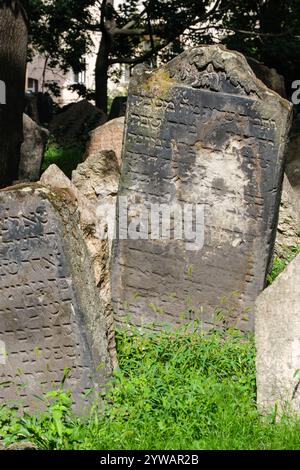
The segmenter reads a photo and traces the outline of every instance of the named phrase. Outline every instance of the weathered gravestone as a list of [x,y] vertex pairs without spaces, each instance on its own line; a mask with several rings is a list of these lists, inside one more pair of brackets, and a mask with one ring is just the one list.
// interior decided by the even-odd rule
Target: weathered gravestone
[[[183,320],[201,319],[207,326],[224,321],[237,324],[243,329],[253,329],[253,314],[246,314],[263,288],[274,245],[283,173],[283,156],[291,109],[290,104],[269,89],[255,77],[243,56],[219,46],[203,46],[183,53],[161,69],[151,72],[140,66],[136,71],[130,85],[123,155],[123,166],[119,191],[118,228],[114,251],[113,274],[113,298],[118,320],[124,323],[128,317],[133,324],[164,323],[178,324]],[[158,209],[152,204],[164,204],[172,208],[168,232],[165,227],[168,217],[165,206],[161,231],[157,231]]]
[[46,145],[49,135],[49,131],[41,127],[27,115],[23,113],[23,128],[24,140],[21,146],[21,154],[18,177],[20,181],[28,181],[35,182],[39,180],[40,176],[43,157]]
[[73,398],[79,410],[85,402],[83,393],[89,390],[96,390],[107,381],[110,370],[105,324],[101,304],[96,292],[90,263],[79,227],[78,215],[66,193],[54,193],[41,187],[32,185],[15,187],[0,193],[0,381],[0,400],[8,401],[12,399],[21,398],[25,407],[33,408],[41,403],[33,396],[58,387],[64,376],[64,370],[71,369],[65,387],[73,391]]
[[257,352],[256,366],[257,376],[257,400],[260,410],[269,412],[277,405],[280,412],[285,408],[288,410],[292,409],[300,415],[300,314],[300,291],[298,287],[300,282],[300,254],[287,268],[258,298],[256,303],[255,336]]

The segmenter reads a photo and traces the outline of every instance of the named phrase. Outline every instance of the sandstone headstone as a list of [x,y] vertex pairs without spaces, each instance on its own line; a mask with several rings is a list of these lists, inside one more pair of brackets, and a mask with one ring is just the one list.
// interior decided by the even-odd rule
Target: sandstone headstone
[[121,158],[123,138],[124,128],[124,116],[110,121],[98,127],[89,134],[89,140],[87,144],[86,151],[83,160],[85,160],[93,156],[98,155],[103,151],[114,151],[117,157],[120,167],[122,162]]
[[298,287],[300,282],[300,256],[298,255],[295,260],[291,262],[287,268],[257,299],[256,308],[255,331],[257,354],[256,364],[257,368],[257,399],[259,408],[263,411],[270,411],[277,403],[280,409],[285,407],[287,401],[294,411],[300,412],[300,322],[300,291]]
[[79,165],[76,170],[72,172],[72,183],[83,197],[88,201],[94,209],[95,217],[90,220],[90,224],[84,232],[84,237],[92,260],[96,281],[101,298],[104,304],[104,309],[107,326],[109,342],[109,348],[114,368],[117,364],[117,359],[115,343],[115,332],[114,317],[112,305],[111,284],[111,263],[112,243],[113,233],[110,234],[110,230],[114,233],[116,212],[116,204],[120,172],[116,154],[112,151],[103,151],[90,156],[86,161]]
[[1,347],[0,360],[0,400],[8,401],[20,398],[24,401],[24,407],[34,408],[42,404],[35,396],[41,396],[43,392],[56,388],[61,384],[66,368],[71,371],[64,387],[72,390],[77,409],[81,410],[87,399],[82,393],[92,390],[97,391],[106,381],[111,369],[108,351],[103,306],[96,292],[91,263],[80,230],[79,215],[71,200],[68,200],[66,192],[51,192],[47,189],[37,185],[27,186],[23,185],[0,193],[0,343]]
[[296,246],[300,246],[300,202],[286,175],[285,175],[283,184],[282,199],[281,197],[279,220],[277,229],[277,233],[275,249],[276,254],[281,258],[284,258],[289,250]]
[[100,203],[103,198],[110,197],[116,197],[117,196],[120,173],[119,167],[116,155],[113,151],[102,151],[97,154],[92,155],[84,162],[78,165],[72,174],[72,183],[89,199],[99,199]]
[[[80,190],[72,183],[56,165],[51,165],[42,175],[40,182],[55,191],[66,191],[69,197],[78,208],[83,236],[85,242],[90,256],[98,294],[102,302],[104,315],[106,323],[106,330],[109,352],[112,364],[115,369],[118,365],[115,338],[115,329],[113,313],[111,305],[110,269],[111,253],[111,243],[108,239],[99,237],[98,232],[100,227],[104,230],[105,221],[101,210],[107,203],[111,203],[115,206],[119,172],[117,163],[115,166],[117,169],[117,176],[114,191],[116,195],[105,197],[103,192],[99,198],[95,192],[91,190],[93,184],[99,188],[103,177],[103,171],[97,174],[93,174],[93,164],[89,168],[88,161],[78,167],[78,172],[73,173]],[[100,168],[103,161],[103,155],[101,159],[97,158],[98,166],[95,163],[95,169]],[[116,161],[116,157],[107,152],[111,160]],[[106,171],[106,177],[109,165],[105,165]],[[79,169],[85,166],[85,172]]]
[[[142,67],[137,68],[130,85],[126,123],[122,171],[119,192],[117,240],[114,245],[113,274],[113,301],[119,323],[129,321],[137,325],[153,323],[177,324],[185,320],[200,319],[208,327],[222,320],[245,329],[253,329],[253,314],[246,313],[264,287],[275,239],[283,172],[283,156],[292,105],[268,89],[255,77],[244,57],[221,46],[203,46],[184,53],[159,70],[149,71]],[[174,209],[174,216],[169,216],[171,229],[167,235],[151,230],[159,219],[152,216],[153,204],[165,204]],[[192,211],[191,222],[187,215]]]
[[35,182],[39,180],[41,171],[41,167],[46,144],[49,136],[49,131],[41,127],[28,116],[24,113],[23,118],[23,128],[24,140],[21,147],[21,155],[19,169],[19,181],[28,181]]
[[83,231],[87,230],[92,221],[94,221],[96,217],[95,208],[89,199],[88,199],[81,193],[64,173],[55,164],[51,164],[47,169],[42,175],[40,179],[40,183],[45,186],[46,186],[55,191],[63,192],[66,191],[69,199],[71,199],[73,205],[77,206],[80,214],[80,219],[81,227]]

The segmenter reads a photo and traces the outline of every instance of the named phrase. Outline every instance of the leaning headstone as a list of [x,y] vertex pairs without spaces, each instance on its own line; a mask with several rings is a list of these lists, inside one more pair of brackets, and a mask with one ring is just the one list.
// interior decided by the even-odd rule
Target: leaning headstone
[[152,72],[140,66],[135,72],[130,85],[126,123],[122,170],[119,192],[117,240],[114,245],[113,266],[113,299],[118,321],[139,325],[168,323],[177,325],[183,321],[200,320],[207,326],[223,323],[237,325],[243,329],[253,329],[253,313],[248,311],[264,287],[274,245],[283,173],[283,156],[291,109],[290,104],[268,88],[255,77],[244,57],[221,46],[203,46],[183,53],[164,67]]
[[[99,228],[104,231],[106,226],[105,211],[103,215],[103,209],[112,205],[115,207],[116,201],[116,197],[119,175],[119,170],[115,155],[111,152],[102,152],[97,157],[97,161],[93,161],[93,157],[77,167],[77,170],[73,172],[73,178],[76,183],[76,185],[68,179],[66,175],[55,165],[51,165],[42,175],[40,182],[44,185],[55,191],[66,191],[77,206],[80,216],[80,224],[82,229],[83,235],[90,257],[97,290],[99,296],[103,305],[103,311],[106,323],[107,336],[109,353],[112,365],[115,369],[118,365],[116,346],[114,317],[111,304],[110,268],[111,256],[111,242],[103,237],[99,236]],[[115,166],[108,166],[113,159],[116,163]],[[107,178],[110,172],[110,179]],[[116,171],[114,176],[114,167]]]
[[66,371],[70,370],[64,388],[72,391],[75,404],[78,410],[82,410],[84,405],[105,383],[109,375],[111,367],[109,358],[105,323],[101,301],[96,292],[91,263],[81,234],[78,213],[65,191],[53,193],[39,185],[23,186],[0,192],[0,384],[0,401],[8,402],[19,398],[24,407],[34,408],[43,405],[36,397],[59,387],[64,378]]
[[21,154],[18,177],[20,181],[26,181],[35,182],[39,180],[41,171],[42,162],[46,145],[49,136],[49,132],[46,128],[41,127],[27,115],[23,113],[23,128],[24,140],[21,146]]
[[116,155],[120,167],[121,165],[122,145],[123,141],[124,127],[124,117],[114,119],[102,125],[91,131],[89,135],[89,139],[87,143],[86,150],[83,160],[86,160],[92,157],[96,157],[98,155],[99,159],[101,159],[101,152],[106,151],[113,151]]
[[300,318],[299,314],[300,308],[300,291],[298,287],[300,282],[300,256],[298,255],[287,268],[259,297],[256,304],[255,334],[257,353],[256,365],[257,375],[257,399],[260,410],[269,412],[277,405],[279,411],[292,409],[300,413]]
[[81,146],[85,146],[88,139],[89,132],[107,121],[107,116],[99,109],[86,100],[82,100],[71,104],[62,109],[59,113],[55,115],[50,124],[49,129],[54,136],[58,144],[64,147],[80,145]]

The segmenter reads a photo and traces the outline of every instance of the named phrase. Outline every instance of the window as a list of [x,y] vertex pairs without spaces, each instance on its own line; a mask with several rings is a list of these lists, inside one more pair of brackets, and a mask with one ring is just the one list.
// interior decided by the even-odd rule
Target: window
[[38,90],[39,86],[38,81],[37,79],[29,78],[28,77],[27,90],[30,93],[36,93],[40,90]]
[[85,84],[86,82],[86,73],[85,69],[86,67],[86,63],[84,60],[83,67],[84,65],[84,70],[80,72],[74,72],[74,83],[79,84]]

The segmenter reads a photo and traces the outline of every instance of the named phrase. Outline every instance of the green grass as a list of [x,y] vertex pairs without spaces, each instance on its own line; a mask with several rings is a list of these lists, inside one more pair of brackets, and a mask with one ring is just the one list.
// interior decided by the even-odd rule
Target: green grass
[[300,245],[296,245],[292,247],[286,247],[285,252],[282,257],[275,256],[274,258],[272,270],[270,274],[268,275],[267,280],[269,285],[273,283],[276,278],[285,270],[288,265],[300,252]]
[[177,333],[164,332],[157,335],[142,335],[137,332],[131,335],[119,331],[117,337],[120,368],[115,374],[111,388],[104,397],[104,407],[100,408],[96,406],[87,419],[72,416],[71,401],[68,391],[53,392],[46,397],[49,403],[46,412],[38,416],[18,416],[18,411],[3,406],[0,410],[0,433],[6,445],[21,440],[30,441],[45,449],[134,449],[177,450],[186,449],[300,449],[300,423],[292,418],[284,417],[279,423],[274,413],[267,417],[261,417],[257,411],[255,401],[256,390],[255,377],[255,351],[253,338],[234,331],[221,334],[214,332],[207,336],[197,333],[181,331]]
[[84,153],[84,148],[77,145],[66,147],[61,147],[52,139],[49,140],[45,153],[42,168],[42,173],[52,164],[56,164],[70,179],[72,175],[72,172],[82,160]]

